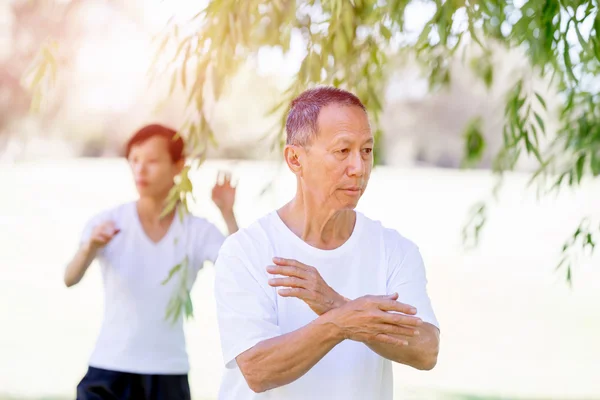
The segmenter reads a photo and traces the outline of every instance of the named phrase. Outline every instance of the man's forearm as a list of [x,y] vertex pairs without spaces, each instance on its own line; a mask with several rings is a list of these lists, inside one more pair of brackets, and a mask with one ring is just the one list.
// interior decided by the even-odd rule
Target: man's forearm
[[[390,344],[379,342],[365,343],[369,348],[381,356],[387,359],[422,370],[430,370],[436,365],[439,348],[439,331],[435,326],[425,323],[418,328],[419,335],[412,337],[405,336],[401,338],[408,342],[408,346],[397,346]],[[331,309],[337,308],[352,300],[342,297],[343,298],[331,306]]]
[[408,342],[408,346],[397,346],[379,342],[371,343],[365,343],[369,348],[381,356],[392,361],[407,365],[420,370],[430,370],[436,365],[439,348],[439,331],[435,326],[425,323],[418,328],[419,335],[412,337],[402,337]]
[[221,211],[222,215],[223,218],[227,226],[228,231],[229,235],[232,235],[233,233],[237,232],[239,228],[237,222],[235,215],[232,209],[229,211]]
[[65,270],[64,281],[66,286],[69,287],[78,283],[84,275],[87,269],[95,258],[98,250],[87,244],[83,244]]
[[307,372],[332,349],[344,339],[339,332],[334,324],[327,321],[326,317],[320,317],[309,324],[293,332],[261,342],[249,350],[238,356],[236,360],[250,388],[255,392],[262,392],[291,383],[301,377]]

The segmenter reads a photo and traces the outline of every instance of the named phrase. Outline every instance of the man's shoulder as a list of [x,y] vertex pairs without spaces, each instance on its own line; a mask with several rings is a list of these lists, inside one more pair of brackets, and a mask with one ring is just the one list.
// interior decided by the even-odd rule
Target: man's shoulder
[[399,250],[406,252],[410,251],[418,247],[416,243],[402,234],[397,229],[386,226],[382,221],[369,218],[363,214],[359,213],[365,227],[365,232],[372,237],[374,235],[379,235],[387,252]]
[[268,248],[272,245],[268,233],[272,224],[273,212],[271,212],[261,217],[248,226],[240,229],[238,231],[227,237],[221,248],[221,253],[233,255],[250,255],[249,253]]
[[[195,215],[190,212],[190,213],[185,214],[185,221],[186,229],[192,233],[196,233],[203,232],[209,230],[213,228],[217,229],[215,224],[210,221],[207,218]],[[179,215],[176,215],[176,218],[179,218]]]
[[106,222],[106,221],[119,222],[130,216],[132,208],[136,206],[134,202],[128,202],[126,203],[122,203],[100,211],[96,212],[89,220],[99,223]]

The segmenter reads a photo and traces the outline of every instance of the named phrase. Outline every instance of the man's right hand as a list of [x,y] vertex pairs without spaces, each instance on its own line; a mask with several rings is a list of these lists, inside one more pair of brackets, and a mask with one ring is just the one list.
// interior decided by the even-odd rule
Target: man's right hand
[[342,306],[332,310],[322,316],[329,322],[334,324],[339,330],[342,337],[367,344],[375,342],[387,343],[402,346],[408,345],[406,338],[420,335],[417,327],[422,324],[422,320],[414,316],[416,312],[415,308],[397,301],[398,293],[392,295],[378,296],[367,295],[348,302]]
[[108,244],[120,231],[112,221],[107,221],[94,227],[88,241],[82,245],[74,257],[68,265],[65,271],[64,282],[67,287],[73,286],[79,282],[96,256],[98,250]]
[[93,250],[97,250],[107,245],[120,231],[111,220],[98,225],[93,229],[88,243],[89,247]]

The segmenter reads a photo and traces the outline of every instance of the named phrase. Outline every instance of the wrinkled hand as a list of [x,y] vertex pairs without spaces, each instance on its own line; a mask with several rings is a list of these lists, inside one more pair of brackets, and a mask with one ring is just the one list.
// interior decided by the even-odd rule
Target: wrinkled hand
[[283,297],[295,297],[304,301],[317,315],[321,315],[346,303],[347,300],[330,287],[323,279],[315,268],[292,259],[274,258],[273,261],[276,264],[267,267],[267,271],[271,274],[285,276],[280,278],[273,278],[268,281],[269,285],[273,287],[284,287],[278,290],[278,294]]
[[92,231],[89,241],[89,245],[91,249],[96,250],[101,248],[107,245],[120,231],[115,225],[112,221],[107,221],[96,226]]
[[406,338],[420,335],[417,327],[422,324],[422,320],[414,316],[416,312],[415,308],[397,301],[398,293],[392,295],[378,296],[364,296],[349,302],[325,315],[326,320],[336,325],[344,338],[369,344],[377,342],[401,346],[409,345]]
[[231,185],[231,173],[227,172],[219,171],[216,183],[212,190],[212,199],[216,206],[220,209],[222,213],[232,212],[235,200],[236,188]]

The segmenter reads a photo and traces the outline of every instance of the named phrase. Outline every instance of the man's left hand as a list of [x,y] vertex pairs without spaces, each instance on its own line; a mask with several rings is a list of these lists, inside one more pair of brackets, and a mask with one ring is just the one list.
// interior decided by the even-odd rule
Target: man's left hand
[[331,288],[323,279],[315,268],[292,259],[274,258],[273,261],[276,264],[267,267],[267,271],[271,274],[285,276],[281,278],[273,278],[268,281],[270,286],[284,288],[278,290],[278,294],[284,297],[295,297],[304,301],[317,315],[321,315],[346,303],[348,300]]
[[231,182],[231,174],[228,172],[219,171],[217,181],[212,190],[212,200],[224,215],[228,215],[233,214],[233,208],[235,200],[236,188]]

